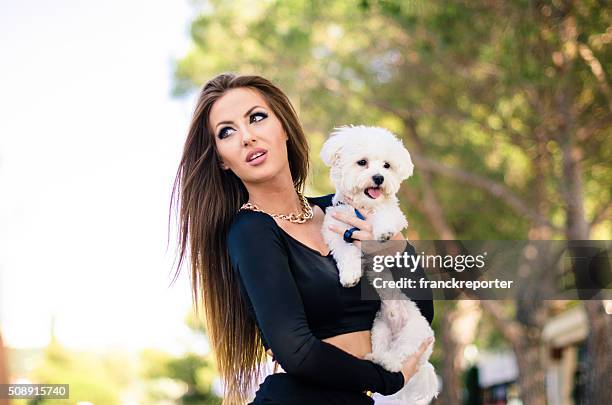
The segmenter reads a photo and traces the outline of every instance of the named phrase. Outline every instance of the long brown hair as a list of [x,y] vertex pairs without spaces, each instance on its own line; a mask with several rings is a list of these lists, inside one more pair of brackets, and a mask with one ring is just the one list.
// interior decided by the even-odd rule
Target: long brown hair
[[309,147],[296,112],[287,96],[273,84],[260,76],[250,75],[239,76],[232,73],[223,73],[208,81],[201,90],[188,132],[172,191],[170,211],[177,191],[180,208],[178,239],[179,261],[173,283],[178,275],[184,258],[189,249],[192,296],[196,316],[199,320],[199,300],[204,308],[204,322],[225,390],[224,404],[240,404],[245,402],[247,396],[261,376],[261,363],[267,357],[254,320],[249,315],[246,303],[240,292],[238,281],[232,269],[227,248],[226,239],[230,224],[241,205],[248,200],[248,193],[242,181],[230,170],[221,170],[219,157],[210,123],[209,116],[213,103],[231,89],[247,87],[258,91],[281,122],[288,137],[288,159],[294,187],[302,193],[309,167]]

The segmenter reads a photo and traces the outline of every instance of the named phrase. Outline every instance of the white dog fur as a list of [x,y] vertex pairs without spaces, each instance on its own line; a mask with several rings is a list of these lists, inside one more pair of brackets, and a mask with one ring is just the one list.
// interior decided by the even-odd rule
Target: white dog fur
[[[406,227],[408,223],[400,208],[396,195],[402,181],[411,176],[414,167],[409,153],[397,137],[385,128],[350,125],[336,128],[323,146],[320,154],[323,161],[330,169],[331,179],[336,189],[331,206],[327,208],[322,229],[323,236],[331,251],[339,269],[339,282],[347,288],[357,284],[362,276],[361,263],[362,251],[352,243],[344,241],[343,236],[329,229],[329,225],[347,228],[347,223],[332,218],[331,213],[338,211],[355,217],[353,206],[366,215],[373,226],[372,232],[375,240],[386,241]],[[374,361],[390,371],[400,371],[406,358],[415,353],[424,339],[434,335],[428,322],[422,315],[415,303],[398,290],[390,292],[386,291],[381,303],[381,307],[375,318],[371,332],[372,352],[366,355],[366,359]],[[428,360],[434,347],[431,343],[422,357],[417,373],[396,394],[381,397],[402,404],[427,404],[438,394],[438,381],[433,367]],[[351,205],[346,204],[345,196],[351,199]],[[389,277],[386,271],[376,276]]]

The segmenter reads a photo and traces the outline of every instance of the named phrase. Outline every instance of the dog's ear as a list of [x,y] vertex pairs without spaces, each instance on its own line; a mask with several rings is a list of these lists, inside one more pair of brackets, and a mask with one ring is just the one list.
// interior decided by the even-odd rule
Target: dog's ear
[[320,152],[320,156],[324,164],[330,167],[334,165],[334,164],[338,158],[342,148],[346,141],[347,134],[345,130],[350,127],[343,126],[345,127],[335,128],[323,145]]
[[401,180],[402,181],[412,176],[414,167],[410,154],[406,148],[402,145],[400,153],[401,155],[400,164],[398,170],[398,174]]

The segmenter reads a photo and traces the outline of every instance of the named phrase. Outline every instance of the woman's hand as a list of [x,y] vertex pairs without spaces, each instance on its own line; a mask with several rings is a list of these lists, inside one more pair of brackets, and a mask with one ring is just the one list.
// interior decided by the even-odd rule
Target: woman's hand
[[420,366],[420,361],[422,356],[432,342],[434,337],[429,337],[423,341],[416,352],[405,360],[402,365],[402,372],[404,376],[404,385],[417,373]]
[[[344,229],[334,225],[330,225],[329,229],[343,236],[346,230],[353,227],[359,228],[359,230],[354,231],[351,238],[356,239],[352,242],[357,248],[361,249],[361,241],[366,240],[370,241],[375,240],[372,230],[371,220],[369,216],[371,212],[364,212],[360,211],[362,215],[365,219],[363,220],[354,215],[349,215],[339,212],[333,212],[332,217],[347,224],[347,225]],[[400,231],[391,238],[393,240],[404,240],[404,238]],[[354,208],[352,201],[348,196],[343,196],[347,204]]]
[[[373,240],[372,226],[369,220],[369,213],[360,211],[365,219],[363,220],[354,215],[348,215],[338,212],[333,212],[332,217],[347,224],[346,228],[341,229],[337,226],[333,225],[328,226],[332,231],[336,232],[343,236],[346,230],[353,227],[359,228],[359,230],[354,231],[351,238],[355,239],[352,243],[361,250],[361,240]],[[344,201],[349,205],[354,208],[352,204],[352,199],[344,194]]]

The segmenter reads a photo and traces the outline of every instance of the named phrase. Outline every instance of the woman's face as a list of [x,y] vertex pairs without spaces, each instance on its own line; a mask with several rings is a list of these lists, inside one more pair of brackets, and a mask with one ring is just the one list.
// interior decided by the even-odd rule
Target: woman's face
[[[288,138],[280,122],[258,91],[250,88],[236,88],[228,91],[214,103],[211,109],[209,118],[216,146],[222,162],[222,168],[231,170],[244,182],[261,182],[275,176],[284,170],[290,173],[288,164],[287,143]],[[257,152],[265,152],[262,156],[253,158]]]

